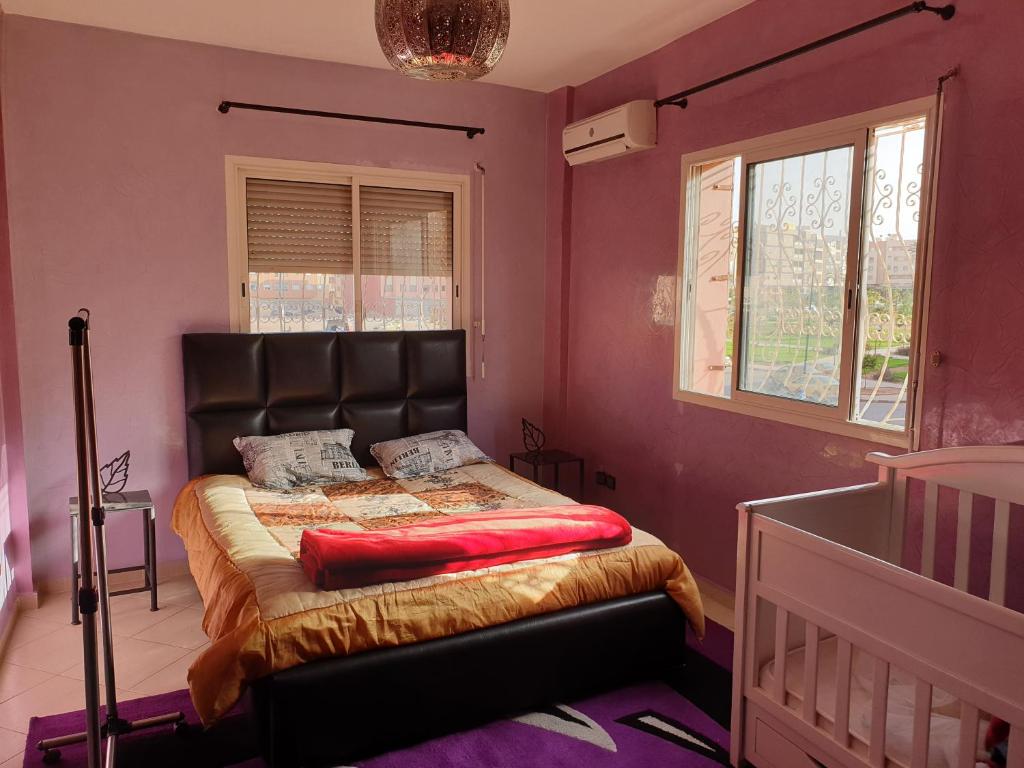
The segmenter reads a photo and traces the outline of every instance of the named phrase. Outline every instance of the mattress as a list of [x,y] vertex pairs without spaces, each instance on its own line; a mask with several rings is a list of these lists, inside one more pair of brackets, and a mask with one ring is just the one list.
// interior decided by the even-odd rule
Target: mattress
[[389,480],[376,468],[367,481],[279,491],[256,488],[243,476],[213,475],[193,480],[178,494],[171,525],[185,543],[191,570],[205,604],[203,627],[212,644],[195,660],[187,675],[194,706],[205,724],[225,715],[253,679],[314,660],[434,639],[563,609],[662,589],[675,599],[699,635],[703,633],[703,613],[698,589],[682,559],[650,534],[634,528],[632,542],[624,547],[576,553],[406,581],[332,591],[319,590],[305,575],[296,557],[303,529],[369,530],[484,509],[521,508],[573,504],[573,500],[532,483],[496,464],[476,464],[412,480]]
[[[886,758],[900,765],[909,766],[912,748],[915,681],[913,676],[891,666],[889,678],[886,730]],[[957,768],[959,743],[959,701],[952,695],[938,688],[933,688],[927,768]],[[852,747],[856,752],[867,755],[871,726],[872,695],[874,676],[874,657],[854,647],[852,655],[850,690],[850,713],[849,718]],[[835,717],[838,638],[832,636],[819,641],[817,683],[817,713],[832,727]],[[785,686],[788,707],[799,710],[804,697],[804,646],[787,653]],[[760,686],[769,691],[773,689],[775,678],[775,663],[773,659],[761,667],[759,678]],[[983,720],[979,726],[977,750],[982,752],[987,720]],[[985,768],[987,763],[979,759],[976,768]]]

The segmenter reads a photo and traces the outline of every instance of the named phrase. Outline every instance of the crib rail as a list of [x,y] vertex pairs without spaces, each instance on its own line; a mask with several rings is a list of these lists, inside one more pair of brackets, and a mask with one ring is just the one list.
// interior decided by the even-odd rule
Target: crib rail
[[[960,719],[955,768],[975,768],[977,733],[982,716],[995,715],[1011,724],[1008,767],[1024,768],[1024,670],[1016,660],[1024,658],[1024,616],[973,597],[803,531],[759,512],[777,513],[780,509],[771,502],[741,505],[741,550],[744,554],[737,584],[737,654],[734,669],[734,763],[742,757],[762,766],[802,763],[757,752],[755,737],[766,721],[784,726],[807,753],[829,765],[871,768],[929,768],[933,692],[939,688],[960,700]],[[912,745],[906,763],[895,761],[886,739],[890,675],[897,669],[913,678]],[[851,726],[851,684],[854,658],[870,658],[871,677],[869,732],[855,735]],[[824,672],[820,668],[819,637],[835,638],[834,701],[819,701],[818,686]],[[791,651],[803,647],[802,696],[796,697],[785,684]],[[761,669],[772,661],[774,672],[769,688],[760,687]]]
[[924,483],[920,573],[927,578],[935,578],[938,522],[941,513],[940,488],[957,490],[955,551],[953,587],[964,592],[969,590],[973,513],[976,499],[991,499],[994,504],[994,518],[987,599],[999,605],[1005,605],[1011,505],[1024,505],[1024,446],[975,446],[960,448],[947,448],[895,456],[882,453],[869,453],[866,460],[879,465],[879,483],[892,488],[892,523],[889,561],[904,565],[903,538],[911,480]]

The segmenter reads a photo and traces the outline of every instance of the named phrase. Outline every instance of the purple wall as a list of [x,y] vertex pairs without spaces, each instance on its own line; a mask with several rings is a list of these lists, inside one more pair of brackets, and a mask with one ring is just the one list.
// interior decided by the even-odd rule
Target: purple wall
[[[186,479],[180,333],[228,329],[224,155],[233,154],[472,174],[476,160],[487,168],[487,377],[470,382],[470,433],[500,460],[519,443],[519,417],[540,421],[542,395],[545,178],[544,95],[499,86],[418,82],[390,72],[172,41],[13,16],[7,18],[5,110],[12,249],[34,563],[37,578],[65,577],[68,557],[67,496],[74,491],[74,458],[66,320],[81,305],[92,309],[101,456],[132,450],[131,486],[150,488],[159,506],[159,556],[164,561],[184,557],[179,542],[167,529],[173,498]],[[470,141],[462,134],[248,112],[217,113],[216,105],[224,98],[484,126],[487,134]],[[112,567],[139,559],[139,521],[113,517],[110,530]],[[479,309],[479,274],[474,247],[474,301]]]
[[[14,568],[14,588],[19,592],[30,592],[33,588],[26,491],[21,408],[18,371],[18,356],[16,347],[11,254],[8,224],[8,203],[3,120],[0,115],[0,538],[3,548],[4,567]],[[0,10],[0,62],[4,62],[3,30],[8,20]],[[8,616],[10,606],[5,603],[3,616]],[[0,619],[0,632],[4,623]]]
[[[548,337],[568,335],[568,446],[586,456],[589,470],[603,468],[617,476],[617,491],[589,486],[588,500],[612,506],[677,547],[695,571],[725,586],[735,583],[736,502],[874,479],[876,473],[861,460],[872,444],[672,400],[673,328],[652,322],[650,300],[658,276],[676,274],[681,154],[933,94],[938,76],[959,63],[963,74],[949,85],[940,171],[929,350],[941,350],[947,361],[938,369],[925,368],[924,448],[975,443],[1004,443],[1024,440],[1024,285],[1024,156],[1018,147],[1024,124],[1024,10],[1018,0],[960,0],[955,20],[946,24],[931,15],[913,16],[691,98],[689,110],[661,109],[658,148],[637,155],[573,169],[569,208],[550,197],[548,218],[571,213],[571,280],[568,326],[547,329]],[[661,49],[575,89],[573,115],[576,120],[633,99],[667,95],[903,5],[902,0],[759,0]],[[1024,557],[1011,558],[1011,602],[1024,603]],[[1015,515],[1014,552],[1024,540],[1024,515]],[[977,520],[975,537],[991,536],[991,516]],[[547,258],[562,264],[566,257],[556,248]]]

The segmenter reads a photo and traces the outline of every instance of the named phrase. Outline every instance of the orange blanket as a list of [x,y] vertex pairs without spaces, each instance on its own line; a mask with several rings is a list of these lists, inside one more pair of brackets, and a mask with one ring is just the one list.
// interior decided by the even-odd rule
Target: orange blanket
[[479,568],[624,545],[631,541],[632,531],[626,519],[606,508],[588,504],[528,509],[505,509],[468,513],[395,528],[365,532],[307,529],[301,535],[300,560],[306,573],[317,586],[327,589],[358,587],[393,581],[405,581],[440,574],[474,570]]

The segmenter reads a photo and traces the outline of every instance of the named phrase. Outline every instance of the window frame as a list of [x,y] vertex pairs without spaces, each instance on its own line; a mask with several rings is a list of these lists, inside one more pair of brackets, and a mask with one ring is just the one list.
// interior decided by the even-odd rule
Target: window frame
[[470,177],[465,175],[334,164],[330,163],[229,155],[225,157],[229,320],[231,332],[249,333],[248,252],[246,206],[246,181],[250,178],[351,185],[353,218],[353,277],[355,285],[355,316],[361,319],[363,309],[359,253],[359,186],[372,186],[450,192],[453,196],[453,263],[452,328],[467,330],[467,364],[471,359],[471,252]]
[[[928,308],[928,291],[932,233],[931,198],[936,129],[936,98],[925,97],[802,127],[684,154],[681,158],[680,210],[676,288],[673,396],[676,400],[904,448],[913,448],[919,440],[917,424],[923,389],[920,368]],[[747,192],[740,191],[736,251],[733,333],[733,358],[730,395],[724,397],[683,389],[681,371],[684,344],[690,350],[692,330],[684,328],[688,230],[697,222],[697,212],[688,213],[691,182],[699,165],[739,157],[742,168],[739,183],[747,185],[749,165],[831,147],[854,146],[853,175],[850,204],[850,245],[847,252],[846,291],[852,291],[852,302],[848,298],[843,320],[839,404],[836,408],[740,390],[743,302],[745,285]],[[921,201],[914,283],[914,305],[911,330],[912,336],[908,375],[912,382],[907,394],[907,414],[903,431],[852,421],[852,391],[856,377],[858,319],[860,310],[863,243],[863,199],[868,168],[867,148],[870,130],[879,125],[923,115],[926,119],[924,142]]]

